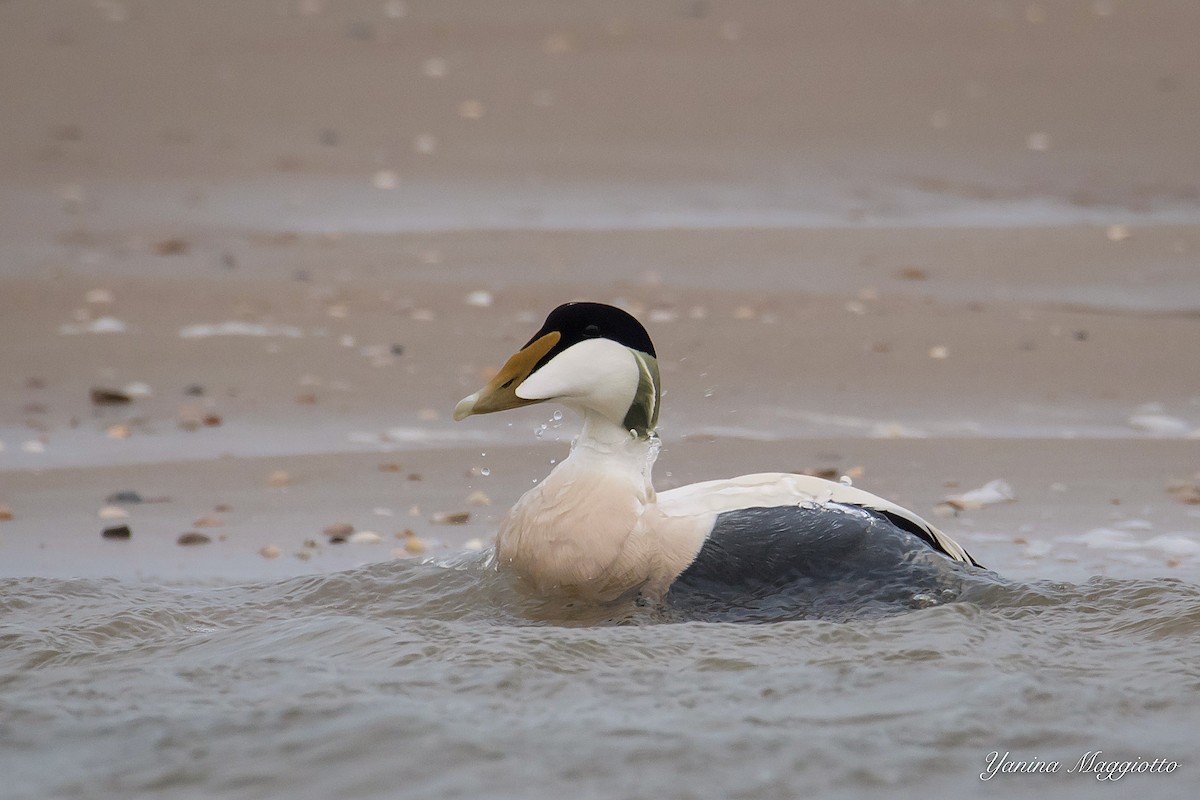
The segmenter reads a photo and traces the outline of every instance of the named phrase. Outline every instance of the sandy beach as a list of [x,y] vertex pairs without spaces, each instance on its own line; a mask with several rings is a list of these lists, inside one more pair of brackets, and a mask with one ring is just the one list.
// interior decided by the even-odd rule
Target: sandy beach
[[[845,12],[701,3],[568,8],[555,4],[300,3],[194,6],[185,3],[7,4],[2,93],[11,112],[0,149],[4,366],[0,500],[14,512],[0,530],[4,574],[71,575],[85,553],[88,573],[191,580],[329,569],[391,557],[392,544],[293,554],[331,522],[416,534],[448,549],[488,535],[499,511],[563,449],[532,437],[549,411],[453,425],[447,412],[563,299],[592,298],[632,308],[650,326],[664,356],[664,483],[720,475],[720,466],[772,443],[775,470],[863,466],[867,487],[916,499],[926,515],[949,483],[1008,479],[1019,501],[961,521],[1013,538],[973,542],[988,562],[1024,573],[1077,574],[1055,558],[1061,540],[1136,518],[1156,532],[1197,536],[1200,521],[1165,491],[1200,468],[1185,442],[1200,432],[1200,402],[1192,356],[1200,342],[1197,219],[1197,59],[1183,30],[1193,14],[1188,4],[1156,4],[1152,14],[1104,3],[977,7],[865,4]],[[125,488],[172,501],[130,511],[132,541],[99,542],[103,498]],[[175,551],[174,539],[220,503],[247,522],[212,547]],[[125,406],[95,407],[88,391],[133,385],[147,393]],[[854,465],[822,458],[842,439],[873,438]],[[1147,566],[1195,574],[1196,559],[1149,553]],[[924,469],[889,474],[875,463],[934,452]],[[1014,539],[1043,541],[1046,564],[1027,566]],[[467,526],[433,527],[431,513],[472,511]],[[404,463],[392,481],[362,479],[387,458]],[[1003,470],[974,445],[982,439],[1013,455]],[[1084,559],[1088,570],[1115,570],[1101,549]],[[238,504],[212,489],[234,473]],[[254,554],[271,543],[288,555],[268,564]],[[268,486],[273,471],[296,473],[286,486]],[[493,505],[465,507],[478,489]],[[1103,459],[1110,471],[1081,481]],[[487,462],[491,481],[468,476]]]
[[[43,2],[10,0],[0,13],[0,511],[0,578],[119,578],[132,584],[210,587],[334,573],[372,563],[442,558],[489,546],[503,511],[565,455],[577,423],[543,406],[454,424],[450,413],[564,300],[593,299],[629,308],[655,337],[664,384],[658,488],[755,471],[810,471],[842,476],[937,522],[989,567],[1016,580],[1200,578],[1200,49],[1200,6],[1187,2],[936,3],[520,2]],[[948,512],[942,501],[1001,479],[1015,501]],[[334,543],[325,529],[338,524],[378,535]],[[125,525],[129,539],[102,538],[103,529]],[[148,502],[112,501],[128,491]]]

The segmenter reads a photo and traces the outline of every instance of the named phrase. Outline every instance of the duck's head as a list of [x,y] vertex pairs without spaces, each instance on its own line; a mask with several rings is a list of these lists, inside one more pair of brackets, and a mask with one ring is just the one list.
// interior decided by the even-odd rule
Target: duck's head
[[554,400],[587,413],[596,413],[644,438],[657,426],[660,395],[659,373],[654,347],[644,327],[633,316],[619,308],[599,303],[577,302],[562,305],[552,311],[539,331],[508,361],[484,388],[458,402],[453,416],[459,421],[473,414],[483,414]]

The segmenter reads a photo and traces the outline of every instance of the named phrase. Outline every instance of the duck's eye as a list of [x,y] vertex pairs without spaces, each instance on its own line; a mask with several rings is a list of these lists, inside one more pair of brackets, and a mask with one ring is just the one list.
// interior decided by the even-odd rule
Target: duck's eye
[[596,338],[600,336],[600,331],[598,325],[592,324],[585,327],[582,335],[586,338]]

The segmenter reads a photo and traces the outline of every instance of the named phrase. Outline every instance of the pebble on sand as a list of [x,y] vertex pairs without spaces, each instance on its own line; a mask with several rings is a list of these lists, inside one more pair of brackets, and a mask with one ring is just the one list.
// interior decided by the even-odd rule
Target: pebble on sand
[[13,512],[10,506],[2,504],[0,504],[0,521],[8,521],[13,519]]
[[220,527],[224,526],[225,522],[219,518],[211,515],[205,515],[196,519],[193,523],[193,527]]
[[156,255],[165,256],[186,254],[190,248],[189,244],[185,239],[175,237],[159,241],[154,245],[153,250]]
[[404,549],[408,554],[416,555],[425,552],[427,547],[424,541],[419,538],[414,536],[405,541]]
[[121,525],[103,529],[101,536],[106,539],[122,539],[126,540],[131,538],[131,531],[128,525]]
[[996,479],[980,487],[961,494],[945,498],[941,504],[955,511],[971,509],[978,509],[988,505],[1011,502],[1016,500],[1015,494],[1009,484],[1001,479]]
[[281,548],[273,544],[269,544],[264,546],[257,551],[259,555],[266,559],[274,559],[279,557],[282,553]]
[[432,515],[431,520],[434,524],[464,524],[468,522],[470,518],[469,512],[437,512]]
[[354,533],[354,526],[348,523],[334,523],[324,527],[323,534],[332,539],[345,539]]
[[488,290],[474,290],[465,296],[464,301],[469,306],[485,308],[491,306],[495,300],[493,294]]
[[118,390],[101,387],[92,387],[90,391],[91,402],[95,405],[123,405],[132,402],[132,398],[127,394]]
[[349,536],[347,541],[352,544],[378,544],[383,541],[383,537],[378,533],[371,531],[357,531]]
[[1167,491],[1170,496],[1177,501],[1189,505],[1200,505],[1200,482],[1178,481],[1173,481],[1167,485]]
[[105,520],[125,519],[129,517],[128,511],[116,505],[107,505],[99,509],[98,514],[99,518]]
[[346,543],[355,531],[353,526],[348,523],[335,523],[324,528],[323,532],[328,538],[329,544],[339,544]]
[[191,546],[207,544],[211,542],[211,538],[203,533],[195,532],[186,532],[177,537],[177,544],[181,546]]
[[467,499],[467,503],[470,505],[479,506],[490,506],[491,502],[490,498],[486,493],[477,490],[470,494]]
[[111,425],[106,429],[106,437],[112,439],[126,439],[130,437],[132,432],[129,425],[122,423]]
[[285,487],[291,484],[291,476],[287,471],[281,470],[277,470],[270,473],[268,477],[268,485],[275,488],[280,488]]
[[142,496],[138,492],[130,490],[121,490],[108,495],[105,499],[106,504],[138,504],[145,502]]

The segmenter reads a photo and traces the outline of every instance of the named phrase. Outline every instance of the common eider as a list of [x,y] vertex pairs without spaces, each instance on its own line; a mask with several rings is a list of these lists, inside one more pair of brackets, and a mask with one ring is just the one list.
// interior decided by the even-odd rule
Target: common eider
[[657,493],[650,477],[659,446],[655,431],[659,419],[661,386],[655,348],[645,328],[626,311],[601,303],[573,302],[555,308],[532,338],[510,358],[488,384],[456,405],[455,420],[554,400],[581,414],[584,423],[567,456],[544,480],[521,497],[503,519],[496,538],[495,563],[532,593],[601,602],[634,595],[654,601],[692,595],[718,604],[723,596],[764,599],[799,594],[811,605],[846,591],[906,595],[936,587],[938,576],[979,566],[961,545],[913,512],[858,488],[812,476],[784,473],[762,473],[689,485]]

